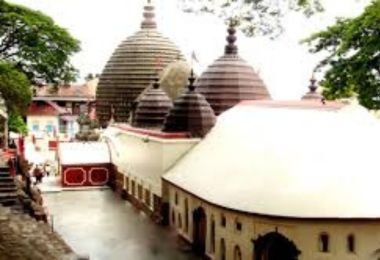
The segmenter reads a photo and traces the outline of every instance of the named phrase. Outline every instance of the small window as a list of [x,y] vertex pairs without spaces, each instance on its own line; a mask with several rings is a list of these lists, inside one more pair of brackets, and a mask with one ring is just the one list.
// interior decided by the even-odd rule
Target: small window
[[221,225],[222,227],[226,227],[226,218],[223,214],[221,217]]
[[147,188],[145,191],[145,204],[150,207],[151,205],[151,199],[150,192]]
[[132,180],[131,185],[132,186],[131,189],[132,190],[131,193],[134,198],[136,193],[135,188],[135,181]]
[[355,253],[355,238],[353,234],[350,234],[347,238],[347,246],[348,252],[353,253]]
[[176,191],[175,194],[175,205],[178,205],[178,195]]
[[242,223],[240,221],[236,220],[235,224],[236,228],[236,230],[241,231],[242,229]]
[[322,252],[329,252],[329,235],[325,233],[324,233],[320,235],[319,240],[319,251]]
[[142,200],[143,196],[143,190],[142,185],[138,185],[138,199]]
[[172,222],[174,226],[176,222],[175,213],[176,212],[172,211]]
[[182,229],[182,218],[180,213],[179,212],[177,217],[178,221],[178,225],[179,229]]
[[39,123],[37,121],[33,121],[32,126],[32,131],[37,132],[39,131]]

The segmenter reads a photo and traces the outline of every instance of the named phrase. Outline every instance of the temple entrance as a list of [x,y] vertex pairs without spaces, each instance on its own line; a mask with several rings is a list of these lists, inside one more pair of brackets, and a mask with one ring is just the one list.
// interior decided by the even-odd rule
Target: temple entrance
[[256,240],[253,241],[254,245],[254,250],[255,254],[253,259],[256,260],[297,260],[298,256],[301,252],[297,248],[295,244],[284,236],[277,232],[272,232],[263,236],[259,236]]
[[207,226],[206,215],[204,209],[200,207],[193,211],[193,249],[197,254],[202,255],[205,253],[206,235],[206,224]]

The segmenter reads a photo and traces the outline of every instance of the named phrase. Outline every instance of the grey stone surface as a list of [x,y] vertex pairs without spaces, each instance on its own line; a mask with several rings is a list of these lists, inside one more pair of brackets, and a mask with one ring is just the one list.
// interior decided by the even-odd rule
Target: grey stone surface
[[83,256],[88,255],[91,260],[117,260],[121,259],[146,260],[183,260],[200,259],[190,253],[182,252],[178,247],[178,240],[177,235],[173,233],[167,228],[155,225],[143,214],[138,211],[126,201],[122,200],[110,190],[90,190],[86,191],[68,191],[57,193],[44,194],[45,203],[53,217],[54,228],[73,249],[77,253]]
[[53,232],[47,224],[39,222],[25,214],[15,214],[8,208],[4,208],[0,206],[0,260],[41,260],[50,259],[48,260],[62,259],[70,254],[74,256],[73,252],[57,234]]

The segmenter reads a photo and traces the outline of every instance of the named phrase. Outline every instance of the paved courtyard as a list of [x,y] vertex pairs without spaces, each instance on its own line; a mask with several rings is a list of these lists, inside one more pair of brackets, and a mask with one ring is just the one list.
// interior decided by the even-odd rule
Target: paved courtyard
[[73,249],[79,254],[90,256],[90,260],[116,260],[120,259],[147,260],[165,259],[166,260],[182,260],[199,259],[190,253],[181,251],[178,247],[177,236],[166,228],[161,227],[154,224],[143,214],[132,207],[129,203],[118,198],[112,191],[108,190],[67,191],[44,194],[45,203],[48,208],[49,213],[53,215],[54,228]]

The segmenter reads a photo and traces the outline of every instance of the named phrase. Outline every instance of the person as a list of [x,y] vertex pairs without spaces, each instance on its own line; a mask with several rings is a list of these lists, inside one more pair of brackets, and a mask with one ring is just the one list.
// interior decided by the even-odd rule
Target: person
[[33,172],[33,174],[36,179],[36,183],[41,183],[42,181],[42,179],[43,175],[41,170],[39,166],[36,166]]
[[46,163],[44,167],[44,169],[46,176],[49,176],[50,175],[51,167],[50,169],[50,164],[48,163]]

